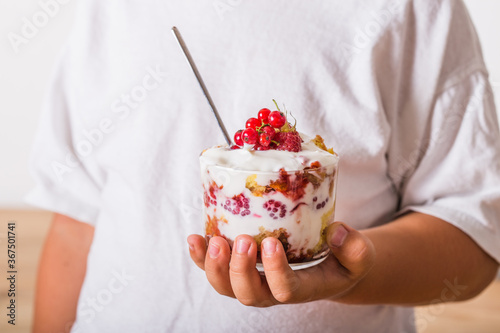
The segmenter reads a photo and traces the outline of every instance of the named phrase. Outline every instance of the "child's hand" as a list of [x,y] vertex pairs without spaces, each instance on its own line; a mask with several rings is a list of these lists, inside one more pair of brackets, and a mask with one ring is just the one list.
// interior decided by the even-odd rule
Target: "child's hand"
[[266,238],[262,243],[262,260],[265,272],[265,277],[261,276],[256,268],[257,245],[253,238],[247,235],[241,235],[236,238],[231,256],[228,243],[221,237],[213,237],[210,241],[208,250],[205,244],[205,239],[199,235],[190,235],[188,239],[191,257],[196,264],[205,271],[208,279],[215,290],[220,294],[236,298],[243,304],[251,306],[265,307],[283,303],[300,303],[323,299],[336,299],[348,293],[370,270],[374,264],[375,258],[375,249],[370,239],[359,232],[343,224],[336,222],[327,229],[327,238],[332,254],[321,264],[304,270],[294,271],[288,265],[282,244],[275,238]]

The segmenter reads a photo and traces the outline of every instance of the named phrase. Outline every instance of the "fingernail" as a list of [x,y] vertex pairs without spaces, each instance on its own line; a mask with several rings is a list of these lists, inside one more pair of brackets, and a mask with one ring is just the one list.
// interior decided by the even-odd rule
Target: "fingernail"
[[276,251],[276,243],[271,240],[264,240],[262,244],[264,252],[267,255],[273,255]]
[[342,246],[347,236],[348,232],[346,228],[341,225],[339,225],[335,230],[332,237],[331,238],[330,242],[332,246],[337,247],[338,247]]
[[213,259],[217,258],[219,254],[220,250],[221,249],[217,246],[213,244],[210,244],[208,250],[209,256]]
[[193,251],[194,250],[194,246],[189,240],[187,241],[189,246],[190,251]]
[[250,243],[244,240],[238,240],[236,247],[236,252],[240,254],[244,254],[248,253],[248,251],[250,247]]

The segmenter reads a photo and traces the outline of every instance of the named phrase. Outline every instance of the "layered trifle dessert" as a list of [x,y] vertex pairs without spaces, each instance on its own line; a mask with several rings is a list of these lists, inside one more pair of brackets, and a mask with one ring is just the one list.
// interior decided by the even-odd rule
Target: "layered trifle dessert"
[[[243,234],[251,235],[256,241],[259,249],[262,240],[268,237],[274,237],[281,241],[285,250],[289,264],[294,269],[306,268],[321,262],[330,253],[325,238],[325,229],[334,219],[337,175],[339,158],[333,150],[327,149],[321,137],[310,138],[298,133],[295,126],[290,124],[285,113],[262,108],[256,118],[250,118],[247,122],[245,130],[238,131],[234,136],[235,146],[218,146],[205,150],[200,157],[204,199],[203,213],[207,240],[214,236],[220,236],[226,239],[231,247],[236,236]],[[258,251],[258,263],[260,260],[260,251]],[[261,264],[257,267],[262,270]]]

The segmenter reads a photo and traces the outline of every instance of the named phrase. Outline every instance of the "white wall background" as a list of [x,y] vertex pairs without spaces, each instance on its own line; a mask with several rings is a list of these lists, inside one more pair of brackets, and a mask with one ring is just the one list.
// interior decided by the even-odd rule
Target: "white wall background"
[[[76,0],[56,0],[62,2],[58,9],[52,8],[54,14],[40,30],[25,44],[19,45],[19,53],[15,53],[7,36],[11,32],[20,34],[24,18],[31,18],[42,10],[41,3],[55,2],[53,0],[0,0],[0,208],[28,208],[22,199],[25,194],[33,185],[29,175],[27,165],[31,144],[38,119],[40,106],[50,74],[62,45],[67,37],[75,14]],[[497,105],[500,105],[500,40],[498,36],[500,29],[500,0],[465,0],[470,9],[483,45],[483,49],[497,99]]]
[[[38,0],[0,0],[0,208],[29,208],[23,201],[24,194],[34,185],[29,175],[27,165],[32,142],[38,119],[40,107],[51,72],[62,45],[68,34],[72,23],[76,1],[70,0],[66,5],[60,5],[59,12],[49,19],[45,27],[41,28],[27,43],[19,46],[19,52],[15,53],[8,38],[10,32],[21,34],[21,28],[25,17],[30,19],[42,10]],[[47,3],[47,0],[42,0],[40,2]]]

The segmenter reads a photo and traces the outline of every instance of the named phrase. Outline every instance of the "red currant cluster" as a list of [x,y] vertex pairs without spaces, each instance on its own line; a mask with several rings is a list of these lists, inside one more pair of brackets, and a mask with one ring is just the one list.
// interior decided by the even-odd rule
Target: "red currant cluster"
[[254,149],[259,150],[269,150],[280,143],[273,141],[277,133],[285,125],[287,121],[285,114],[280,111],[271,111],[267,108],[263,108],[258,113],[258,118],[249,118],[246,123],[246,129],[237,131],[234,136],[234,141],[236,145],[231,148],[236,149],[241,147],[245,144],[254,145]]

